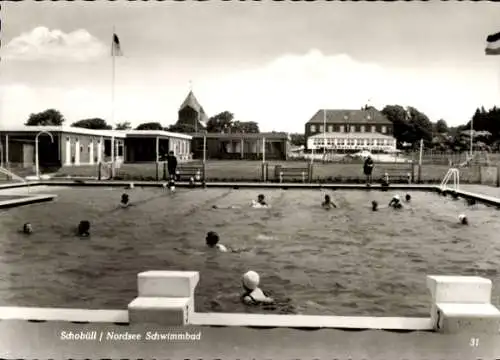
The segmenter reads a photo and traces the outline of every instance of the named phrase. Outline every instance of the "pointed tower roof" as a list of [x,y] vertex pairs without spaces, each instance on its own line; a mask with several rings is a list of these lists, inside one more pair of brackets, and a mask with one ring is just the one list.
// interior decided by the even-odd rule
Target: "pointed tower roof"
[[181,111],[186,108],[188,107],[196,111],[199,115],[199,120],[203,126],[206,126],[206,122],[208,121],[208,118],[203,108],[198,101],[192,91],[190,91],[187,96],[186,98],[180,107],[179,111]]
[[190,107],[195,110],[199,112],[201,108],[201,106],[195,96],[191,90],[182,104],[179,110],[179,111],[182,110],[187,107]]

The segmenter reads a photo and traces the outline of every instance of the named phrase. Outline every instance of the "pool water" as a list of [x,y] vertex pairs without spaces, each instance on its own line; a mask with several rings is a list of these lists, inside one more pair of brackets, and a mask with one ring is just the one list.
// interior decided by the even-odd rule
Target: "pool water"
[[[395,191],[328,191],[339,208],[326,211],[319,206],[325,193],[319,190],[179,189],[173,194],[158,188],[136,188],[131,190],[98,187],[50,188],[38,190],[59,195],[55,201],[10,209],[0,212],[0,305],[82,308],[125,308],[137,295],[137,273],[148,270],[187,270],[200,272],[200,282],[197,288],[195,305],[198,311],[394,316],[429,316],[430,298],[425,282],[428,274],[485,276],[494,282],[494,303],[499,304],[500,286],[500,246],[497,239],[500,232],[497,210],[481,205],[468,207],[464,201],[425,192],[413,192],[411,204],[401,211],[385,207]],[[261,276],[261,287],[278,301],[275,306],[248,308],[240,303],[241,275],[248,270],[256,270]],[[205,233],[211,230],[218,232],[224,245],[241,251],[236,253],[218,253],[205,247]],[[75,236],[75,226],[83,219],[91,221],[91,238],[83,240]],[[264,194],[272,207],[268,209],[252,209],[247,205],[260,193]],[[135,205],[125,209],[117,207],[120,197],[126,191]],[[18,231],[24,222],[32,222],[34,234],[27,236]],[[465,212],[472,223],[468,226],[458,225],[457,216]],[[377,212],[371,212],[371,200],[377,200],[382,208]],[[216,204],[223,209],[212,209]],[[225,208],[234,205],[242,208]]]

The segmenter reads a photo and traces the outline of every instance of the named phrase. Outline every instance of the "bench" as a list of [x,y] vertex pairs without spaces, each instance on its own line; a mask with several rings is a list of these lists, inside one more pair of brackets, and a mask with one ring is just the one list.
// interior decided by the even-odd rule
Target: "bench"
[[281,183],[283,182],[296,180],[300,181],[304,183],[309,182],[309,167],[284,167],[277,165],[275,168],[275,177],[277,181]]
[[193,178],[195,182],[199,182],[204,181],[204,177],[203,168],[202,166],[186,165],[182,165],[177,168],[176,173],[176,181],[188,181],[192,178]]
[[412,169],[407,166],[386,166],[381,168],[382,176],[381,181],[389,183],[393,182],[400,183],[406,183],[410,184],[413,179]]

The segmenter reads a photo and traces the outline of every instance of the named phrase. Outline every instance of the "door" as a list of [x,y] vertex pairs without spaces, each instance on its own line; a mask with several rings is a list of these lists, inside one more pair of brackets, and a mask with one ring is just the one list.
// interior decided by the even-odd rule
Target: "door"
[[71,150],[71,142],[69,137],[66,137],[65,150],[65,165],[69,166],[70,164],[71,166],[71,155],[72,157]]
[[23,166],[24,168],[28,168],[33,166],[35,162],[34,155],[34,146],[30,144],[23,144]]
[[78,138],[77,138],[75,142],[75,165],[79,165],[80,163],[80,142]]

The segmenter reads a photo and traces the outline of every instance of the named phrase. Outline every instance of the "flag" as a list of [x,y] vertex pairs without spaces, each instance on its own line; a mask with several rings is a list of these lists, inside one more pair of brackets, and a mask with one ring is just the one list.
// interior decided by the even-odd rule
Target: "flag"
[[487,41],[487,45],[485,50],[485,54],[488,55],[500,55],[500,32],[488,36],[486,40]]
[[123,56],[123,54],[121,48],[119,39],[117,35],[115,34],[113,34],[113,39],[112,44],[111,55],[114,56]]

